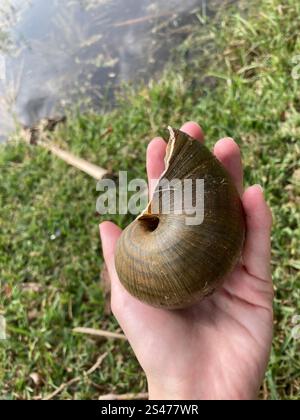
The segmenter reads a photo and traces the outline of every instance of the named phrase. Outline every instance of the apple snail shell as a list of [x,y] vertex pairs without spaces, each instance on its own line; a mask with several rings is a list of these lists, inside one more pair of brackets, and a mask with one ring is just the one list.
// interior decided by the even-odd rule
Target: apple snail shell
[[[204,179],[204,218],[202,223],[197,225],[187,225],[185,213],[178,214],[174,209],[167,214],[152,211],[153,206],[151,200],[145,211],[124,230],[118,242],[115,262],[120,281],[131,294],[140,300],[153,306],[172,309],[186,307],[211,294],[220,286],[225,275],[232,270],[240,258],[245,232],[244,213],[239,195],[230,176],[222,165],[205,146],[181,131],[170,129],[170,137],[165,158],[166,168],[161,178],[171,181],[175,179],[184,180]],[[161,193],[157,185],[154,196]]]

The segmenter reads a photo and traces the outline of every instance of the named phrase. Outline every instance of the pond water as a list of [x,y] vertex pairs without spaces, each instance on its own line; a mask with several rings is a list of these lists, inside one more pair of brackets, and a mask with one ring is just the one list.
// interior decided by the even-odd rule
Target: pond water
[[60,115],[71,104],[78,100],[83,106],[93,106],[100,109],[103,103],[112,102],[114,89],[122,82],[146,80],[161,69],[167,61],[172,48],[187,37],[192,24],[198,24],[197,11],[204,15],[210,12],[210,7],[219,1],[193,0],[68,0],[1,0],[0,11],[0,141],[6,138],[8,132],[14,128],[16,122],[23,125],[31,126],[41,119]]

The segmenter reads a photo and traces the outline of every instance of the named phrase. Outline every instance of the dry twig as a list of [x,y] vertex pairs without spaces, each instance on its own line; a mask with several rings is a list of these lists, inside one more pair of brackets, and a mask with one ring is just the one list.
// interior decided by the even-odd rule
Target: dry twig
[[123,334],[117,333],[101,330],[91,328],[77,327],[79,328],[74,328],[72,332],[77,333],[89,335],[97,337],[103,337],[107,338],[118,339],[127,340],[126,336]]
[[140,393],[136,394],[132,393],[128,393],[126,394],[118,395],[114,394],[110,394],[104,395],[99,397],[99,400],[147,400],[148,398],[148,393]]
[[[82,380],[82,376],[77,376],[79,377],[74,378],[67,382],[60,385],[55,391],[43,398],[43,400],[47,401],[52,399],[59,394],[64,390],[70,386],[81,381]],[[84,376],[88,376],[95,372],[100,366],[102,362],[107,355],[108,354],[107,352],[99,356],[99,357],[96,362],[89,370],[84,373]]]
[[[42,147],[47,150],[52,154],[71,166],[85,173],[95,179],[100,180],[107,177],[112,177],[112,174],[107,170],[100,167],[81,158],[76,156],[68,151],[62,149],[56,145],[49,141],[45,125],[45,122],[41,122],[38,126],[30,129],[28,128],[23,129],[23,138],[26,143]],[[110,133],[112,129],[108,128],[106,132],[103,134],[104,136]]]

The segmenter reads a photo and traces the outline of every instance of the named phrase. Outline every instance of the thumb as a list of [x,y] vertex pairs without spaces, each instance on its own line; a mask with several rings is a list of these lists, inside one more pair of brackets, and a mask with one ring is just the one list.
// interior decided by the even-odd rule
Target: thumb
[[118,226],[111,222],[103,222],[99,227],[100,231],[100,235],[102,243],[103,254],[104,258],[109,274],[112,284],[114,279],[118,277],[115,269],[114,256],[117,243],[118,239],[121,235],[122,231]]
[[124,316],[123,311],[124,304],[128,301],[132,300],[131,296],[128,293],[122,285],[117,274],[115,266],[115,253],[117,242],[122,232],[122,231],[118,226],[111,222],[103,222],[100,226],[100,233],[102,244],[104,258],[107,268],[109,276],[111,283],[111,308],[113,313],[119,322],[122,328],[124,329],[122,320]]
[[[103,222],[100,226],[100,234],[102,242],[103,254],[111,282],[111,308],[114,315],[128,339],[138,358],[144,351],[143,347],[146,339],[145,335],[147,330],[154,333],[157,328],[165,318],[165,312],[147,305],[141,302],[129,294],[120,281],[115,268],[115,255],[116,245],[122,231],[118,226],[110,222]],[[172,319],[172,314],[169,315]]]

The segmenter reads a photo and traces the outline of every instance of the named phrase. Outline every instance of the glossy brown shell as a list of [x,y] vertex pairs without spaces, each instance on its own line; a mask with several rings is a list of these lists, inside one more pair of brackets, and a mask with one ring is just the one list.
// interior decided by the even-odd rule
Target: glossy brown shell
[[223,277],[233,269],[240,257],[243,244],[245,227],[243,210],[239,195],[229,174],[214,156],[206,147],[179,130],[170,130],[171,134],[166,155],[166,169],[162,177],[169,179],[204,179],[204,220],[202,224],[191,226],[186,224],[186,214],[151,214],[151,201],[146,210],[125,229],[118,242],[116,254],[116,270],[123,285],[131,294],[142,301],[157,307],[170,308],[183,308],[213,293],[216,288],[221,285]]

